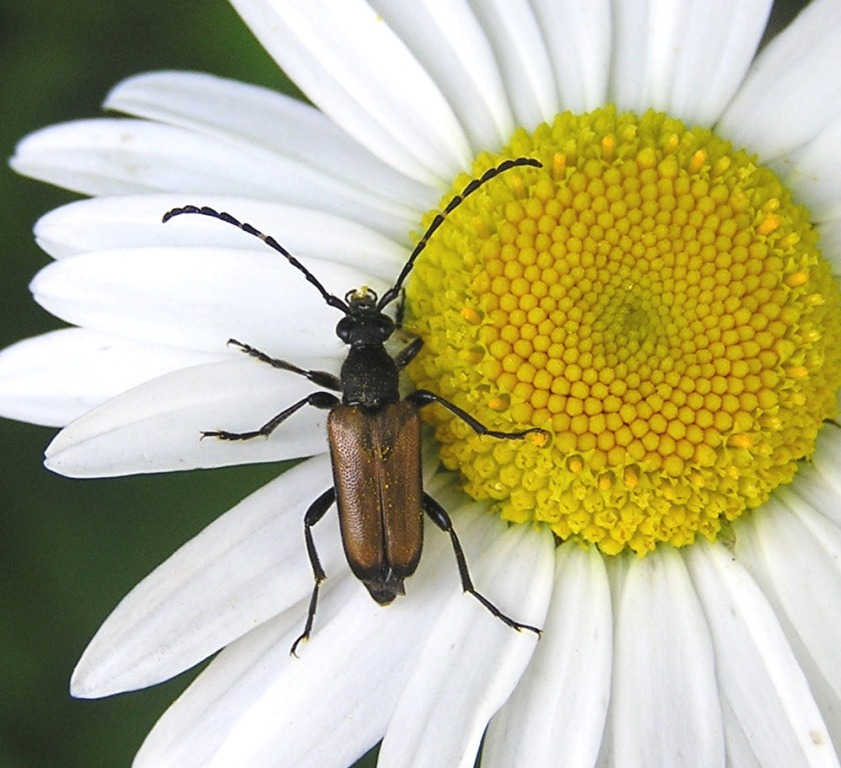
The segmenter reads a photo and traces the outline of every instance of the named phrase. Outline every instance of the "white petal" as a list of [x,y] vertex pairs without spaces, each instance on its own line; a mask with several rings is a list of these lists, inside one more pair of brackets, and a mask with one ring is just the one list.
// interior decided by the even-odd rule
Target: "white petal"
[[240,441],[226,441],[212,438],[200,439],[201,431],[221,429],[233,432],[255,430],[285,409],[317,389],[306,380],[248,359],[199,366],[175,372],[148,382],[112,399],[73,422],[56,437],[46,451],[46,467],[60,474],[73,477],[102,477],[277,461],[322,453],[326,450],[326,412],[306,405],[269,437]]
[[740,85],[756,53],[774,0],[742,0],[738,2],[701,0],[690,0],[672,21],[675,29],[669,35],[675,51],[667,111],[689,123],[708,125],[718,119]]
[[425,184],[447,184],[459,170],[469,169],[471,159],[469,144],[453,112],[431,78],[379,14],[361,0],[344,0],[340,4],[327,0],[234,0],[234,6],[273,58],[318,107],[374,154],[402,173]]
[[675,549],[664,547],[654,555],[630,561],[618,601],[616,624],[616,654],[613,683],[612,722],[614,763],[630,768],[671,768],[675,766],[696,766],[706,768],[725,765],[724,742],[712,645],[705,618],[682,558]]
[[[429,531],[418,572],[407,583],[407,594],[386,608],[375,604],[362,586],[350,578],[331,586],[332,578],[316,615],[313,635],[306,644],[298,647],[299,659],[290,658],[288,650],[301,627],[277,638],[275,646],[251,664],[259,664],[252,674],[218,671],[214,662],[208,670],[209,684],[201,677],[194,696],[192,689],[165,716],[160,725],[174,737],[172,756],[160,761],[151,759],[163,750],[155,749],[141,766],[182,768],[191,765],[191,753],[212,751],[214,757],[200,765],[221,768],[282,768],[345,768],[381,738],[405,681],[417,663],[418,652],[441,609],[442,599],[455,575],[444,564],[453,559],[448,540],[438,531]],[[148,740],[159,742],[155,729]]]
[[544,38],[555,76],[561,108],[577,112],[590,111],[605,104],[608,97],[608,80],[610,72],[611,40],[612,26],[610,0],[590,0],[584,4],[576,0],[532,0],[532,5]]
[[[306,264],[311,257],[354,266],[368,274],[392,281],[410,254],[406,246],[353,221],[319,211],[246,198],[211,195],[185,197],[181,192],[135,196],[118,196],[77,201],[53,210],[39,219],[35,226],[36,239],[40,247],[56,259],[85,252],[162,246],[216,248],[241,248],[269,253],[265,243],[233,226],[198,215],[176,217],[164,225],[160,219],[166,211],[187,204],[198,204],[227,212],[275,237],[285,248]],[[399,236],[399,241],[405,241],[405,229]],[[278,253],[273,259],[283,260]]]
[[[324,712],[325,707],[332,713],[337,703],[331,694],[341,694],[341,689],[331,690],[322,682],[328,671],[316,669],[303,657],[294,659],[289,652],[293,637],[300,633],[307,607],[301,604],[259,626],[221,651],[209,665],[161,717],[147,736],[133,763],[133,768],[206,768],[226,739],[241,721],[247,721],[250,713],[278,683],[298,686],[287,692],[296,703],[315,687],[323,698],[308,712],[314,721],[300,724],[301,731],[294,732],[279,721],[272,722],[261,736],[275,744],[274,760],[260,765],[307,765],[284,761],[289,749],[297,751],[289,739],[304,741],[309,738],[318,724],[316,713],[332,727],[341,720]],[[358,584],[346,573],[344,578],[329,581],[323,591],[319,614],[329,621],[343,608],[348,611],[351,606],[368,613],[372,607],[362,602]],[[350,751],[352,755],[342,763],[335,763],[336,768],[344,768],[365,751],[367,733],[362,728],[343,732],[343,740],[335,752]],[[366,688],[375,694],[380,690],[379,681],[369,677]],[[301,706],[313,706],[310,701],[300,701]],[[324,768],[332,764],[329,760],[321,764]],[[228,766],[243,764],[231,761]]]
[[435,81],[455,113],[475,151],[496,149],[509,140],[514,124],[493,50],[475,16],[483,6],[473,8],[464,0],[416,0],[409,4],[402,0],[371,0],[371,6],[382,15],[388,25],[396,32]]
[[[466,595],[456,595],[448,602],[429,638],[401,695],[382,745],[379,760],[381,768],[400,766],[472,766],[487,722],[508,697],[522,674],[535,648],[537,638],[530,632],[514,632]],[[484,584],[493,584],[494,592],[486,595],[518,620],[541,625],[550,599],[554,552],[553,539],[548,531],[537,532],[525,526],[516,526],[504,532],[482,557],[471,562],[474,583],[481,592]]]
[[[841,119],[836,119],[807,144],[789,153],[781,155],[771,165],[782,177],[795,194],[796,200],[808,207],[811,220],[818,222],[834,219],[841,216],[841,171],[837,162],[837,149],[841,140]],[[839,252],[835,252],[835,263],[838,264]]]
[[[116,118],[83,120],[51,126],[27,136],[18,146],[10,164],[19,172],[89,194],[123,194],[135,192],[176,190],[241,194],[276,199],[285,185],[276,184],[284,165],[281,158],[261,148],[243,145],[176,127],[142,120]],[[295,190],[306,195],[308,190]]]
[[[141,582],[116,607],[86,649],[74,672],[71,691],[75,697],[93,698],[145,687],[175,676],[272,617],[292,608],[286,620],[300,632],[313,579],[304,544],[303,516],[310,503],[332,483],[328,458],[320,456],[292,469],[240,502],[182,547]],[[328,525],[324,532],[317,528],[319,557],[328,573],[342,568],[343,556],[335,525],[331,533]]]
[[836,768],[838,764],[827,730],[804,675],[793,654],[771,606],[749,574],[724,546],[698,542],[687,550],[687,560],[692,578],[707,617],[715,650],[717,678],[722,697],[732,712],[763,768],[802,766]]
[[833,270],[837,275],[841,270],[841,210],[836,217],[823,222],[818,225],[820,236],[819,246],[822,250],[824,255],[833,264]]
[[[87,253],[52,263],[37,274],[30,287],[37,302],[53,314],[73,324],[116,334],[135,340],[215,354],[233,337],[277,357],[331,357],[341,353],[341,345],[334,332],[341,314],[327,305],[312,286],[280,256],[267,248],[260,250],[173,247]],[[371,272],[308,258],[307,265],[329,291],[343,297],[348,290],[367,284],[381,293],[391,282],[373,278]]]
[[[640,113],[649,108],[657,108],[658,104],[652,100],[652,91],[656,82],[654,76],[650,74],[652,53],[648,50],[655,42],[649,32],[653,24],[651,17],[656,0],[628,0],[627,2],[613,3],[613,45],[611,58],[610,97],[620,110],[632,110]],[[668,5],[664,10],[663,24],[667,23],[672,17]],[[658,73],[657,77],[662,79],[667,73]],[[658,45],[665,44],[665,40],[657,40]]]
[[402,205],[422,210],[434,203],[434,191],[397,173],[354,141],[320,111],[298,100],[265,88],[201,73],[187,72],[152,72],[129,78],[113,89],[106,99],[105,107],[141,117],[265,148],[290,160],[315,169],[353,191],[357,200],[372,208],[393,211]]
[[376,228],[378,222],[384,222],[384,230],[394,230],[398,222],[405,220],[405,206],[392,206],[391,210],[366,205],[352,188],[311,167],[256,146],[153,122],[117,118],[80,121],[48,127],[28,136],[18,146],[10,164],[19,173],[89,195],[119,195],[169,191],[178,191],[187,194],[231,194],[305,206],[338,214]]
[[737,717],[731,708],[727,700],[722,700],[722,718],[725,731],[728,765],[737,768],[765,768],[759,761],[753,750],[749,739],[742,729]]
[[744,83],[718,124],[718,131],[736,144],[750,148],[766,161],[802,145],[820,133],[841,111],[841,79],[834,75],[841,67],[841,48],[838,44],[838,36],[841,29],[841,4],[832,0],[817,0],[808,4],[791,25],[772,40],[757,58]]
[[509,768],[516,765],[543,768],[562,765],[566,768],[592,768],[599,752],[610,695],[611,663],[613,644],[610,594],[604,559],[594,548],[583,550],[570,541],[557,549],[553,596],[542,635],[530,663],[518,685],[506,704],[491,720],[484,742],[482,768]]
[[535,15],[525,0],[486,0],[474,5],[474,9],[494,50],[504,81],[509,100],[518,124],[530,129],[536,127],[540,122],[552,119],[560,109],[554,75],[543,37]]
[[210,361],[213,356],[168,348],[132,343],[118,337],[83,329],[69,328],[21,341],[0,352],[0,412],[5,417],[48,426],[63,426],[112,397],[145,381],[175,370]]
[[705,0],[648,0],[644,2],[616,4],[618,34],[614,62],[614,78],[615,98],[621,108],[641,111],[652,107],[693,123],[709,124],[717,118],[736,90],[753,57],[770,10],[770,0],[751,0],[737,3]]
[[796,493],[804,497],[837,526],[841,528],[841,473],[838,469],[841,464],[841,431],[830,422],[819,434],[815,452],[810,463],[806,463],[799,471],[792,486]]
[[774,607],[792,646],[808,677],[814,693],[830,700],[830,705],[820,707],[831,725],[841,725],[841,658],[839,654],[838,596],[841,592],[841,531],[791,491],[777,491],[776,497],[763,506],[761,513],[750,516],[737,527],[736,552],[760,584]]

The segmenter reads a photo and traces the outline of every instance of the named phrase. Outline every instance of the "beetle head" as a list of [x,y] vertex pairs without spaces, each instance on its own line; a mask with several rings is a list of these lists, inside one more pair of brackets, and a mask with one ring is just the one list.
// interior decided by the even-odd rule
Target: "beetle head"
[[366,286],[362,286],[358,289],[350,291],[344,296],[347,307],[346,315],[337,323],[336,332],[339,338],[346,344],[353,346],[373,344],[382,344],[393,334],[395,327],[394,321],[378,309],[378,297],[376,292]]

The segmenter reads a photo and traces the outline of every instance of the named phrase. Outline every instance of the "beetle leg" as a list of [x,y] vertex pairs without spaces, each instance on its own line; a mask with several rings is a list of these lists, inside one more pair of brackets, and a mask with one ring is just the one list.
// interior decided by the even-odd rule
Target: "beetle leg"
[[395,324],[397,328],[402,328],[404,319],[405,309],[405,289],[401,288],[395,311]]
[[329,372],[303,369],[286,361],[274,358],[252,346],[231,338],[227,343],[232,346],[236,346],[244,353],[276,368],[289,371],[305,377],[317,385],[340,392],[342,388],[340,379]]
[[202,431],[201,435],[202,439],[206,437],[214,437],[218,439],[231,441],[246,440],[261,436],[267,437],[285,420],[304,406],[309,405],[322,409],[331,409],[340,403],[339,399],[333,394],[326,392],[315,392],[294,404],[277,415],[257,430],[239,433],[222,430]]
[[415,404],[419,409],[436,402],[443,406],[471,427],[475,433],[481,436],[485,435],[500,439],[521,439],[530,434],[546,434],[545,430],[538,428],[530,428],[525,430],[510,432],[491,430],[458,406],[428,390],[416,390],[408,395],[405,399]]
[[305,515],[304,524],[306,547],[314,578],[314,585],[310,600],[304,631],[295,641],[290,650],[290,654],[297,656],[296,649],[300,642],[305,641],[309,638],[312,628],[317,605],[318,595],[320,584],[326,579],[326,575],[321,565],[312,535],[311,529],[324,515],[334,502],[336,497],[335,487],[331,487],[317,498],[310,506]]
[[463,590],[474,597],[494,616],[507,625],[517,630],[526,630],[536,633],[539,637],[542,630],[530,625],[520,623],[506,615],[489,600],[475,589],[468,568],[464,553],[449,516],[445,509],[434,499],[424,492],[422,505],[424,511],[437,527],[449,534],[455,555],[460,576]]
[[414,337],[409,344],[408,344],[394,357],[394,361],[398,368],[402,368],[409,364],[419,352],[423,345],[423,339],[419,337]]

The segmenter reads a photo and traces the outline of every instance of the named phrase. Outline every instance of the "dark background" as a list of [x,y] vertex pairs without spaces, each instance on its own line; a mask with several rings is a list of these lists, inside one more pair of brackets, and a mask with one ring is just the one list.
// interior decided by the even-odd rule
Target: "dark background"
[[[42,451],[56,431],[0,419],[0,768],[120,768],[127,767],[148,729],[195,674],[191,673],[153,689],[97,701],[74,701],[68,696],[68,677],[87,642],[119,599],[170,553],[234,503],[272,477],[278,470],[270,466],[106,480],[71,481],[48,472],[41,465]],[[118,3],[95,0],[0,0],[0,157],[9,158],[17,141],[29,132],[56,122],[99,115],[101,100],[112,86],[130,74],[164,68],[201,70],[288,90],[290,85],[224,0],[122,0]],[[49,260],[33,243],[30,227],[41,214],[75,197],[68,193],[16,176],[2,162],[0,174],[0,349],[19,339],[55,328],[59,324],[34,304],[27,289],[28,281]],[[805,3],[791,0],[777,4],[774,23],[781,24]]]

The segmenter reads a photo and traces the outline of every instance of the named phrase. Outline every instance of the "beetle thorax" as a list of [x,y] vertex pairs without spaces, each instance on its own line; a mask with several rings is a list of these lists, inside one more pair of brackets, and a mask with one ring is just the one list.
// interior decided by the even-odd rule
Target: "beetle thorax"
[[397,402],[400,398],[398,385],[399,381],[399,374],[397,366],[382,344],[359,344],[352,347],[341,369],[341,378],[343,394],[343,404],[348,405],[359,405],[370,408],[378,408],[388,403]]

